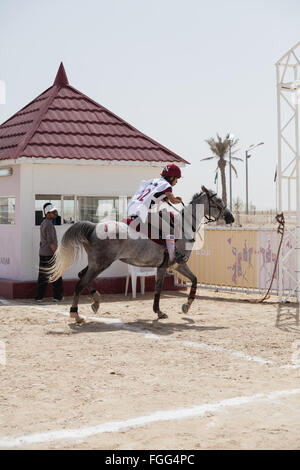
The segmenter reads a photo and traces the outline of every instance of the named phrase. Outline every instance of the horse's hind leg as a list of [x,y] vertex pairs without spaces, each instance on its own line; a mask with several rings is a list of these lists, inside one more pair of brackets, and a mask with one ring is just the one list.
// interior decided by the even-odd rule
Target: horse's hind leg
[[195,298],[197,287],[197,278],[192,272],[186,264],[181,264],[174,268],[182,274],[188,278],[191,282],[191,287],[187,302],[187,303],[183,304],[182,307],[182,312],[186,314],[189,310]]
[[[98,309],[99,309],[101,296],[99,292],[90,285],[86,286],[89,290],[91,297],[92,295],[93,303],[91,304],[92,310],[95,312],[93,313],[97,313]],[[88,269],[88,266],[86,266],[83,270],[78,273],[78,277],[81,279],[82,279],[84,275],[85,275]]]
[[79,280],[80,279],[82,279],[84,275],[85,275],[88,270],[88,266],[87,266],[82,270],[78,273]]
[[103,269],[97,269],[88,267],[81,271],[78,275],[80,278],[75,287],[75,293],[74,293],[72,305],[70,309],[70,317],[75,319],[77,323],[83,323],[84,319],[78,315],[78,305],[80,294],[85,287],[89,287],[92,282],[96,277]]
[[155,287],[155,291],[153,307],[154,312],[158,314],[158,319],[163,319],[168,318],[168,315],[162,312],[161,311],[159,306],[160,296],[166,271],[166,268],[158,268],[157,271],[157,277]]
[[91,307],[95,314],[98,310],[99,309],[101,296],[99,292],[95,289],[91,288],[90,291],[90,295],[91,293],[94,302],[91,305]]

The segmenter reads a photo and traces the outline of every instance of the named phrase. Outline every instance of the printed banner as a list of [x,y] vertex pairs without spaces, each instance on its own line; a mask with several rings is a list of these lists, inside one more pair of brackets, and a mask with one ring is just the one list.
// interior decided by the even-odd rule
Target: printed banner
[[[230,230],[226,229],[209,229],[205,231],[204,243],[202,249],[198,251],[192,251],[191,257],[188,263],[190,268],[197,276],[199,284],[210,286],[249,289],[258,289],[264,291],[269,287],[273,274],[280,240],[280,236],[276,230],[261,230],[257,229]],[[289,272],[294,273],[294,256],[289,256],[289,252],[293,247],[293,240],[291,234],[287,234],[284,238],[282,246],[282,252]],[[292,277],[284,270],[283,277],[283,289],[292,289],[295,283]],[[278,265],[277,267],[272,286],[272,290],[278,290]]]

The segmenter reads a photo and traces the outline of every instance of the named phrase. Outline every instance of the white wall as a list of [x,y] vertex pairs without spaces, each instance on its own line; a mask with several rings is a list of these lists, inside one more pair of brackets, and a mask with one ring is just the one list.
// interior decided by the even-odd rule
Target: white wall
[[21,226],[21,280],[30,280],[35,279],[35,275],[33,278],[33,256],[32,235],[32,228],[35,222],[35,205],[34,196],[35,194],[33,185],[34,171],[33,166],[29,164],[22,164],[20,174],[20,218],[19,218]]
[[13,168],[13,174],[9,176],[0,177],[0,196],[11,196],[16,198],[15,225],[0,225],[0,278],[21,280],[21,234],[20,211],[20,165],[12,165],[8,164],[7,166]]
[[[135,192],[141,180],[155,177],[159,177],[161,170],[159,167],[114,165],[93,165],[50,164],[32,164],[33,172],[33,178],[32,183],[35,194],[56,194],[92,196],[130,196]],[[24,167],[29,165],[27,163]]]
[[[35,194],[51,194],[93,196],[130,196],[135,192],[141,180],[160,176],[162,167],[113,165],[104,166],[92,165],[73,165],[60,162],[56,164],[23,163],[21,167],[20,188],[20,221],[22,234],[21,241],[21,280],[37,280],[39,259],[39,227],[35,227]],[[127,272],[127,266],[118,260],[101,275],[108,277],[126,276]],[[86,254],[63,275],[65,279],[76,278],[79,271],[86,266]],[[63,234],[70,226],[65,225],[56,227],[59,241]]]

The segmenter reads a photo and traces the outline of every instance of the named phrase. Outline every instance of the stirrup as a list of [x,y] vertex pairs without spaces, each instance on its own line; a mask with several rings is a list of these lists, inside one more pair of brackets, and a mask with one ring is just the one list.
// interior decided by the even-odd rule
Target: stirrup
[[176,251],[175,254],[174,261],[178,264],[182,264],[187,262],[188,261],[188,257],[185,255]]

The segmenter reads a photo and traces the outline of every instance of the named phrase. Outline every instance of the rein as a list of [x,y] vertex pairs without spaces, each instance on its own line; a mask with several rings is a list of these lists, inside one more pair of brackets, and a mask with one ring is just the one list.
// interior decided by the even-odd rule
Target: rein
[[[167,204],[171,207],[178,213],[182,216],[183,215],[183,211],[181,209],[181,211],[179,210],[175,207],[168,201],[167,200]],[[197,230],[193,224],[192,222],[192,230],[194,234],[195,232],[196,234]],[[193,239],[189,239],[188,241],[193,241],[194,243],[195,239],[196,238],[191,238]],[[186,207],[184,203],[182,201],[181,203],[184,208]],[[192,213],[192,216],[195,220],[195,217]]]
[[[168,201],[167,200],[167,204],[173,208],[174,210],[180,214],[183,212],[179,210]],[[182,201],[181,204],[185,207],[184,203]]]
[[[212,199],[218,194],[216,193],[212,193],[211,195],[207,192],[203,192],[199,194],[202,195],[202,194],[206,194],[208,200],[209,206],[209,212],[208,217],[206,214],[205,216],[206,222],[203,223],[206,224],[218,221],[223,213],[224,212],[224,208],[218,204]],[[220,211],[219,212],[218,216],[213,218],[211,215],[211,208],[213,207]],[[182,215],[182,211],[180,211],[175,207],[168,201],[167,200],[168,205],[169,205],[177,212]],[[195,234],[197,230],[192,222],[192,229]],[[181,203],[185,209],[186,205],[182,202]],[[192,214],[193,219],[195,220],[195,216]]]

